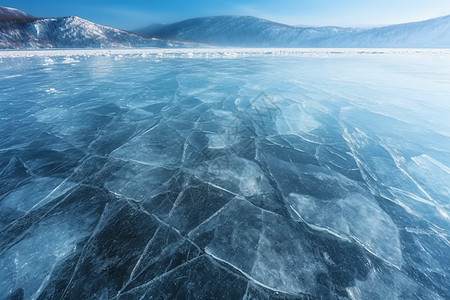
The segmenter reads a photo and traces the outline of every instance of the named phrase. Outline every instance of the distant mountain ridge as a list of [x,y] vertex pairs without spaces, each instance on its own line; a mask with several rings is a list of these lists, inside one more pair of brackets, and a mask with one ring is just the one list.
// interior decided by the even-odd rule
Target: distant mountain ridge
[[368,29],[358,28],[346,28],[330,26],[326,27],[309,27],[291,26],[249,16],[216,16],[190,19],[167,25],[155,26],[136,31],[142,34],[158,38],[165,38],[224,46],[271,47],[387,47],[450,48],[450,16],[423,21]]
[[77,17],[45,18],[36,18],[18,10],[10,8],[0,7],[0,49],[50,48],[102,48],[125,47],[160,47],[189,46],[188,44],[174,41],[169,41],[153,38],[144,37],[137,34],[97,24],[81,18]]
[[340,31],[358,31],[354,29],[335,27],[296,27],[270,21],[250,16],[216,16],[212,17],[207,17],[190,19],[156,28],[148,31],[142,30],[137,30],[136,32],[153,37],[164,38],[171,38],[186,41],[194,41],[221,46],[271,47],[270,46],[284,47],[301,46],[305,47],[310,46],[315,46],[320,40]]
[[358,28],[346,28],[333,26],[321,27],[292,26],[249,16],[222,16],[195,18],[167,25],[161,24],[153,24],[134,33],[100,25],[78,17],[38,18],[16,9],[0,6],[0,49],[51,48],[99,48],[142,47],[193,47],[203,45],[230,47],[306,47],[391,48],[450,48],[450,16],[423,21],[368,29]]
[[[375,45],[375,47],[383,47],[392,48],[396,47],[415,48],[450,48],[450,15],[419,22],[414,22],[377,28],[367,29],[347,38],[352,38],[351,47],[372,47],[368,45]],[[336,42],[339,43],[339,40],[336,36]]]

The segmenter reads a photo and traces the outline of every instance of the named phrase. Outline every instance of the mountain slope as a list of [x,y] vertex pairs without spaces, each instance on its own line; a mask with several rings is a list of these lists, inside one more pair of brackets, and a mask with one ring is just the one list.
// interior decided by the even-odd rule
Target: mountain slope
[[168,25],[142,29],[137,32],[150,36],[160,38],[168,38],[187,41],[213,44],[223,46],[275,47],[437,47],[450,48],[450,16],[420,22],[403,24],[369,29],[333,27],[300,27],[286,25],[252,17],[238,16],[217,16],[191,19]]
[[[143,37],[136,34],[97,24],[78,17],[47,18],[39,19],[32,17],[25,13],[15,10],[16,15],[22,18],[11,19],[10,14],[6,14],[5,19],[0,18],[0,49],[46,48],[99,48],[122,47],[161,47],[186,46],[186,44],[175,42],[165,41],[153,38]],[[10,11],[6,8],[1,7],[2,11]]]
[[373,47],[394,47],[417,48],[450,48],[450,16],[446,16],[419,22],[409,23],[382,27],[378,28],[368,29],[353,35],[337,37],[329,41],[342,44],[347,44],[352,47]]
[[186,41],[192,41],[223,46],[246,46],[267,47],[271,46],[282,47],[300,47],[315,46],[323,40],[335,34],[343,32],[354,32],[359,30],[336,27],[296,27],[248,16],[218,16],[214,17],[208,17],[191,19],[149,30],[144,29],[136,31],[149,36],[161,38],[168,38]]
[[36,20],[37,18],[30,15],[15,8],[3,7],[0,6],[0,22],[24,22]]

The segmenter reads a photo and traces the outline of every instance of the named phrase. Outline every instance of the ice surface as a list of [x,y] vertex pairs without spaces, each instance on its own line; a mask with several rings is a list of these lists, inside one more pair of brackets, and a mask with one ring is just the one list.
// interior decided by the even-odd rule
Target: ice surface
[[[293,223],[285,222],[281,216],[261,209],[240,198],[235,198],[217,214],[213,216],[190,233],[190,238],[205,248],[205,252],[237,269],[245,274],[253,281],[270,289],[289,294],[299,294],[303,293],[314,294],[317,288],[317,284],[314,279],[319,274],[326,271],[324,264],[318,258],[318,253],[314,251],[310,242],[305,239],[302,228]],[[203,237],[211,234],[213,239],[207,242]]]
[[338,299],[450,299],[450,260],[449,205],[450,159],[449,87],[450,54],[448,50],[262,49],[119,49],[109,50],[0,51],[0,270],[0,299],[62,299],[85,298],[120,299],[150,298],[299,299],[309,298]]
[[63,179],[40,177],[39,178],[33,179],[27,184],[14,190],[3,199],[0,205],[5,208],[14,209],[25,213],[41,205],[42,205],[63,194],[74,185],[70,183],[61,181]]
[[[343,238],[351,239],[360,244],[373,254],[399,268],[401,267],[402,261],[398,229],[386,213],[379,207],[371,196],[356,194],[350,194],[345,198],[341,199],[337,199],[331,203],[328,201],[323,201],[310,197],[303,197],[296,194],[290,194],[288,201],[292,203],[292,207],[301,220],[303,220],[319,230],[323,229],[334,233]],[[329,215],[333,215],[332,219]]]

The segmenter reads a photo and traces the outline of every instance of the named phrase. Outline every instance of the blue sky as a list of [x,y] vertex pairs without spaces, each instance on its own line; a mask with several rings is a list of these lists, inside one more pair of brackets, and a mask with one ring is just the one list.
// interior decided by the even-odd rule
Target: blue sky
[[450,14],[450,0],[276,0],[246,0],[242,1],[230,0],[140,0],[78,0],[74,1],[48,0],[7,0],[0,2],[2,6],[14,7],[36,16],[43,17],[65,16],[74,15],[102,24],[130,30],[145,26],[152,23],[169,23],[193,17],[217,15],[251,15],[293,25],[327,25],[350,26],[369,26],[401,23],[422,20]]

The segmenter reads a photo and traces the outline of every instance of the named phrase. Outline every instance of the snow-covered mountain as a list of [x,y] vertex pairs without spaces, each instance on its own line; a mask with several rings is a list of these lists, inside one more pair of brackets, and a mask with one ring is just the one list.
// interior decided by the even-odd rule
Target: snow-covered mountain
[[424,48],[450,48],[450,15],[442,17],[419,22],[408,23],[369,29],[353,34],[345,34],[331,38],[329,41],[340,46],[357,47],[385,47]]
[[450,47],[450,16],[443,17],[420,22],[403,24],[369,29],[333,27],[307,27],[291,26],[253,17],[243,16],[217,16],[191,19],[164,26],[154,26],[136,31],[142,34],[159,38],[166,38],[225,46],[274,47],[426,47]]
[[19,10],[14,8],[4,7],[0,7],[0,22],[23,22],[36,20],[37,18]]
[[37,19],[25,13],[15,9],[0,7],[0,49],[45,48],[88,48],[131,47],[158,47],[185,46],[185,44],[177,42],[166,41],[154,38],[145,37],[132,33],[110,27],[100,25],[78,17],[47,18]]
[[392,47],[404,48],[408,47],[427,48],[450,48],[450,16],[443,17],[420,22],[411,23],[368,29],[359,28],[325,27],[309,27],[291,26],[249,16],[225,16],[207,17],[191,19],[168,25],[156,24],[137,30],[137,34],[101,25],[76,17],[48,18],[37,18],[19,10],[0,6],[0,49],[41,48],[87,48],[134,47],[190,47],[198,45],[193,43],[209,44],[219,46],[266,47]]
[[295,27],[249,16],[216,16],[191,19],[168,25],[154,28],[145,28],[136,32],[150,36],[161,38],[171,38],[186,41],[192,41],[223,46],[272,47],[270,46],[283,47],[301,47],[316,46],[324,39],[341,32],[352,32],[356,29],[351,29],[336,27]]

